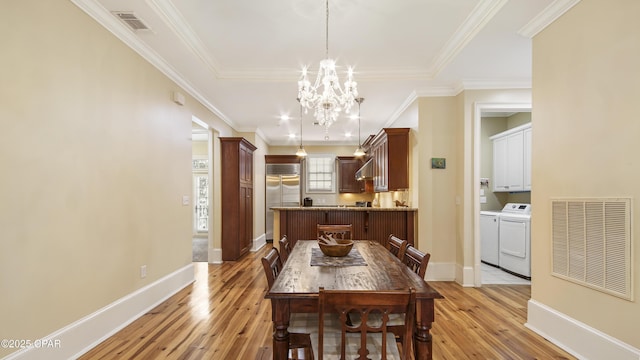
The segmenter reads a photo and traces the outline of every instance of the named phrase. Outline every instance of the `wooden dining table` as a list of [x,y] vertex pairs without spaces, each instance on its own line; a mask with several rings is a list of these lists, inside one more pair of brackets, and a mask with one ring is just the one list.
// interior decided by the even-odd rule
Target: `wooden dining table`
[[[356,259],[335,259],[334,264],[318,264],[316,257],[312,266],[312,252],[318,252],[317,240],[302,240],[297,242],[272,287],[264,297],[272,300],[272,317],[274,325],[273,342],[273,359],[282,360],[287,359],[289,338],[288,327],[291,313],[312,313],[318,311],[318,295],[320,286],[330,290],[362,290],[379,291],[416,289],[416,323],[414,339],[415,359],[432,359],[432,339],[430,333],[431,326],[434,320],[434,300],[443,297],[423,279],[413,272],[382,245],[375,241],[363,240],[354,242],[352,254],[359,254]],[[354,261],[352,265],[340,261]]]

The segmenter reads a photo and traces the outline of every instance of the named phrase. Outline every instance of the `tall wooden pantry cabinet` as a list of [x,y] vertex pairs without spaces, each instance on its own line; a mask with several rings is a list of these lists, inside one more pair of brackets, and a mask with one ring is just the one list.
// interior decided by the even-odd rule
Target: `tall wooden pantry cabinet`
[[253,153],[257,148],[243,137],[221,137],[221,164],[222,234],[221,242],[222,250],[222,260],[227,261],[237,260],[251,249],[253,237]]

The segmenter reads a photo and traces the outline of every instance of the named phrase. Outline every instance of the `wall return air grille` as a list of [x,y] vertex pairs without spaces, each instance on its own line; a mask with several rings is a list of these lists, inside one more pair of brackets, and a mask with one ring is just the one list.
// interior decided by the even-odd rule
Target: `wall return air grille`
[[631,210],[631,199],[624,198],[597,199],[552,199],[552,275],[629,300],[634,300],[631,282],[632,271]]

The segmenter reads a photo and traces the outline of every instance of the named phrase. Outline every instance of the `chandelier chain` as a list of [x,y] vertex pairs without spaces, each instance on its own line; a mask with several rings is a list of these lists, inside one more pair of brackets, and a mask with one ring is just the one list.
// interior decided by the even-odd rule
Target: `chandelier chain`
[[326,33],[325,44],[325,58],[329,60],[329,2],[330,1],[326,0],[326,23],[325,21],[326,30],[325,35]]

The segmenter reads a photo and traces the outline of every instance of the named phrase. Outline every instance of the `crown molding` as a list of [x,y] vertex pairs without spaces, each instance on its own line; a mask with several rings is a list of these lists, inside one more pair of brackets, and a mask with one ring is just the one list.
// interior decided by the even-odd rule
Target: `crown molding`
[[484,27],[498,12],[509,0],[484,0],[479,3],[444,46],[430,67],[429,73],[435,76],[441,72],[458,54]]
[[168,0],[145,0],[149,6],[162,20],[181,40],[186,47],[191,50],[193,54],[203,62],[217,79],[220,73],[220,68],[219,64],[214,57],[212,57],[206,49],[202,41],[193,30],[176,7]]
[[414,101],[418,99],[418,94],[414,91],[409,94],[409,95],[390,117],[388,121],[383,125],[383,129],[384,128],[391,126],[407,109]]
[[519,30],[517,34],[528,38],[532,38],[552,23],[575,5],[581,1],[579,0],[556,0],[548,6],[540,13]]

